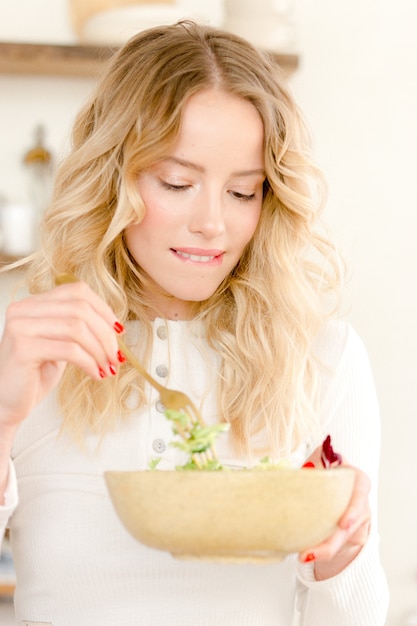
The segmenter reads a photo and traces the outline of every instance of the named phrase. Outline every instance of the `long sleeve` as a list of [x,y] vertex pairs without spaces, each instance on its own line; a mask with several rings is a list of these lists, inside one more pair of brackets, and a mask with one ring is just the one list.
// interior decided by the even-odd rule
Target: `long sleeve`
[[[340,574],[324,581],[316,581],[314,577],[314,564],[297,564],[298,607],[301,613],[300,625],[305,626],[322,626],[327,623],[342,626],[381,626],[385,624],[389,595],[386,578],[380,563],[378,544],[379,540],[377,524],[377,500],[380,435],[380,420],[378,404],[368,356],[360,339],[350,327],[346,328],[343,354],[329,382],[327,392],[322,405],[323,434],[331,434],[335,449],[341,452],[351,464],[363,470],[371,480],[372,487],[370,497],[372,512],[372,525],[368,541],[354,561]],[[336,335],[340,330],[340,325],[331,330],[335,335],[333,345],[337,346]]]
[[3,505],[0,505],[0,549],[1,547],[1,543],[9,520],[18,503],[17,487],[17,483],[15,471],[13,463],[10,460],[9,465],[9,474],[8,483],[5,491],[4,498],[5,501]]
[[[12,462],[10,459],[9,464],[8,483],[5,491],[4,498],[5,501],[3,505],[0,505],[0,550],[6,528],[9,520],[14,510],[16,509],[18,501],[18,493],[16,473]],[[0,312],[0,339],[3,332],[4,324],[4,313]]]

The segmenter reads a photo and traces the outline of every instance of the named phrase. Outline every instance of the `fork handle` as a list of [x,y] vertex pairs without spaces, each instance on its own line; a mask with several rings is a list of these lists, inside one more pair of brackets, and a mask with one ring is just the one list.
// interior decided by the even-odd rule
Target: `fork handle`
[[130,362],[152,386],[160,392],[166,389],[154,379],[137,359],[121,338],[122,337],[117,337],[119,347],[122,352]]

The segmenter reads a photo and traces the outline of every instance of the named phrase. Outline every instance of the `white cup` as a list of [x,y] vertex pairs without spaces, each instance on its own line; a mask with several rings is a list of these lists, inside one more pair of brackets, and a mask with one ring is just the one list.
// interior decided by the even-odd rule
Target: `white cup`
[[7,254],[14,256],[23,256],[32,253],[35,247],[35,213],[33,208],[29,204],[19,203],[6,203],[1,208],[1,230],[2,250]]

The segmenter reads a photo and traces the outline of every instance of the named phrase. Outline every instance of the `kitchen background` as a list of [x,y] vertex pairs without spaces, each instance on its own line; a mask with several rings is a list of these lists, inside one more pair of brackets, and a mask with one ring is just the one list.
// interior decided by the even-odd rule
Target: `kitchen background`
[[[330,0],[242,0],[228,5],[240,7],[231,28],[248,29],[246,34],[265,47],[299,55],[298,67],[291,71],[288,80],[313,132],[317,160],[325,171],[329,182],[328,220],[350,260],[352,268],[350,319],[368,346],[380,400],[383,424],[382,457],[380,484],[380,524],[382,539],[382,555],[388,576],[392,599],[388,626],[411,626],[417,624],[417,494],[415,484],[417,473],[417,300],[416,273],[417,195],[415,191],[417,176],[417,6],[416,0],[351,0],[347,3]],[[11,243],[12,250],[29,235],[22,226],[28,201],[40,176],[45,176],[42,193],[47,193],[48,171],[67,149],[69,131],[76,111],[88,95],[93,84],[93,78],[37,75],[11,75],[3,71],[0,75],[0,196],[5,216],[10,205],[17,206],[12,234],[20,231],[21,238]],[[79,43],[79,36],[70,19],[69,0],[0,0],[0,42]],[[207,19],[224,19],[222,2],[197,0],[184,3],[207,12]],[[23,161],[39,137],[48,154],[45,160]],[[0,307],[6,304],[15,276],[0,279]],[[102,36],[107,24],[95,23],[95,32]],[[256,16],[242,23],[242,13],[256,11]],[[73,4],[88,6],[87,0]]]

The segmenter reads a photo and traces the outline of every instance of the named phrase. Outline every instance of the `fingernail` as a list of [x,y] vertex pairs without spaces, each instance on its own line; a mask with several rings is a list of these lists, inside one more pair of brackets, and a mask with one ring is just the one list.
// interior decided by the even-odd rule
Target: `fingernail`
[[117,371],[113,364],[109,363],[109,370],[110,372],[113,376],[116,375]]
[[119,350],[117,353],[117,358],[120,363],[124,363],[127,360],[125,355]]
[[113,327],[116,332],[116,333],[120,334],[124,332],[125,330],[124,326],[120,323],[121,322],[116,321]]
[[306,555],[306,556],[303,560],[304,563],[310,562],[314,561],[316,557],[315,557],[314,553],[310,553]]
[[103,369],[100,366],[99,371],[99,375],[101,379],[102,377],[102,379],[106,377],[106,375]]
[[309,461],[310,462],[306,462],[302,467],[303,468],[315,468],[315,464],[313,462]]

